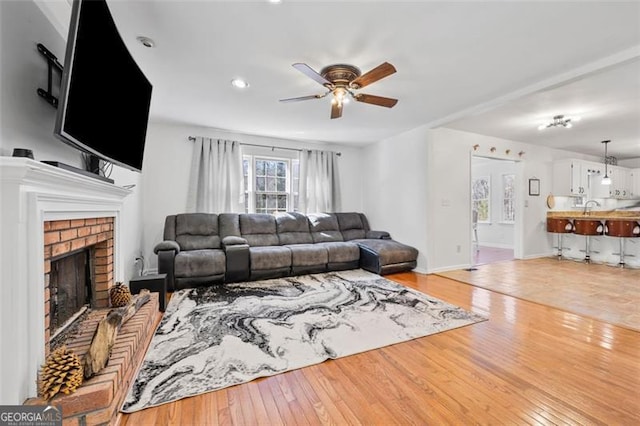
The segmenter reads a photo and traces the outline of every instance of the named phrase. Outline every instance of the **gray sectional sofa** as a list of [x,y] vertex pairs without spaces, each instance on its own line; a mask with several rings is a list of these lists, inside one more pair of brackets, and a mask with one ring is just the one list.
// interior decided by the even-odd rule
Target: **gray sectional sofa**
[[171,215],[165,219],[164,240],[153,249],[158,256],[158,273],[167,273],[169,290],[226,282],[267,279],[295,275],[360,268],[379,274],[385,274],[410,270],[416,267],[418,253],[416,249],[393,240],[387,232],[371,231],[366,217],[360,213],[331,213],[303,214],[295,212],[271,214],[215,214],[195,213]]

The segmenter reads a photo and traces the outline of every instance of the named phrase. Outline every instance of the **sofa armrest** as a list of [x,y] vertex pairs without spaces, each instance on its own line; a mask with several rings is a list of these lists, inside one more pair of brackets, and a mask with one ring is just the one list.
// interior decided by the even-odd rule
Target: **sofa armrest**
[[227,236],[223,240],[222,246],[226,257],[226,263],[225,282],[235,282],[248,280],[250,275],[250,257],[249,246],[244,238],[231,236]]
[[390,235],[388,232],[384,231],[367,231],[366,236],[367,239],[391,239]]
[[239,245],[248,245],[248,244],[247,240],[241,237],[233,236],[228,236],[223,238],[222,242],[223,248]]
[[154,253],[158,255],[160,251],[175,251],[175,255],[176,254],[180,252],[180,247],[177,242],[169,240],[165,240],[157,244],[154,248]]
[[161,250],[157,252],[158,258],[158,273],[167,274],[167,291],[175,291],[175,277],[174,273],[175,267],[175,257],[177,253],[175,250]]

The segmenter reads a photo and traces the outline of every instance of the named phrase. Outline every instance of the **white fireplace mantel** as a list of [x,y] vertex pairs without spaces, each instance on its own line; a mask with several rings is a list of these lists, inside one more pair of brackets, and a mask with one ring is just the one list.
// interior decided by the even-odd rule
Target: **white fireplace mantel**
[[45,353],[44,331],[44,221],[55,220],[106,217],[114,217],[114,280],[122,280],[122,252],[119,248],[120,219],[124,200],[132,191],[113,184],[24,158],[0,157],[0,378],[0,404],[22,404],[25,399],[37,395],[36,380],[38,369],[43,362]]

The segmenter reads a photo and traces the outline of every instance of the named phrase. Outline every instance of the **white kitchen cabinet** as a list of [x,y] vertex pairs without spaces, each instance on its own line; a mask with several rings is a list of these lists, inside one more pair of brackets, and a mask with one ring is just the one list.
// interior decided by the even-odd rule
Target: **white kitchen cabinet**
[[630,183],[631,187],[631,191],[630,198],[633,199],[640,199],[640,168],[636,168],[629,171],[628,179]]
[[611,178],[612,182],[609,189],[609,197],[617,199],[628,199],[632,198],[632,192],[633,194],[632,185],[633,183],[630,175],[630,171],[626,168],[618,166],[608,166],[608,173]]
[[610,195],[610,187],[607,185],[602,185],[602,179],[605,173],[605,165],[602,163],[583,161],[583,172],[586,168],[587,178],[587,194],[589,199],[599,198],[608,198]]
[[553,193],[560,196],[580,196],[590,198],[605,198],[609,196],[609,187],[600,184],[601,179],[604,174],[604,164],[582,160],[572,159],[554,161],[553,186]]

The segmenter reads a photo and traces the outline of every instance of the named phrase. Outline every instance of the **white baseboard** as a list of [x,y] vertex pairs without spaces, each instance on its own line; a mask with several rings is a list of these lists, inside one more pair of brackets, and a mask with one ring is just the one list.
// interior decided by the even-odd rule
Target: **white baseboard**
[[470,268],[472,266],[469,264],[462,264],[458,265],[454,265],[443,267],[438,268],[428,269],[428,274],[434,274],[442,272],[446,272],[455,270],[466,269]]
[[556,255],[552,252],[548,252],[550,253],[533,254],[525,256],[521,259],[525,260],[541,258],[548,257],[553,257]]
[[497,243],[487,243],[481,242],[477,244],[481,247],[497,248],[504,249],[509,249],[513,250],[514,246],[513,245]]

